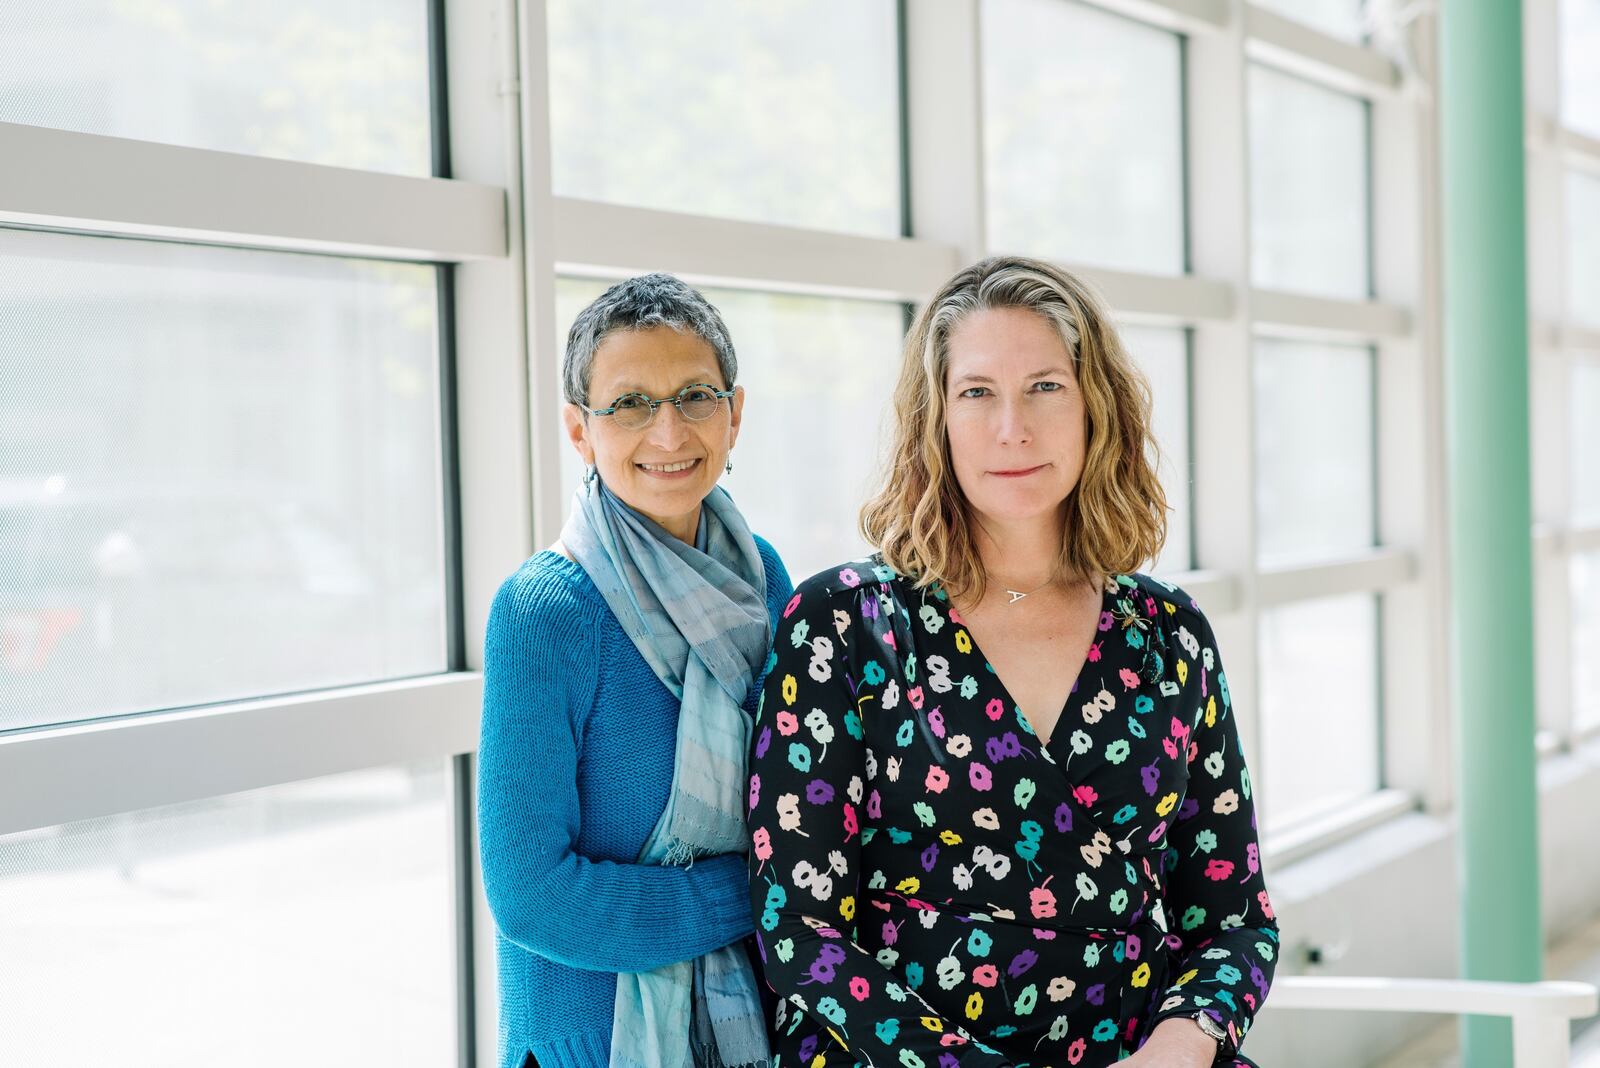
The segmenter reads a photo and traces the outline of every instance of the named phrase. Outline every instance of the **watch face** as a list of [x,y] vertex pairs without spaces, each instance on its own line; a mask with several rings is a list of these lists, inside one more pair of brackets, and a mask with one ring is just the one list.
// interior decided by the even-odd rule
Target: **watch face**
[[1207,1014],[1203,1012],[1194,1017],[1201,1030],[1213,1039],[1220,1043],[1226,1041],[1226,1033],[1218,1023]]

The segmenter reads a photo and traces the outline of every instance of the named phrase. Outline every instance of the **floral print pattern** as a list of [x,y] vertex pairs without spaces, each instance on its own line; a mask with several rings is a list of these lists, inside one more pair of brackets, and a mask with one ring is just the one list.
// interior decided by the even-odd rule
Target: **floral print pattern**
[[982,1065],[1108,1065],[1134,1052],[1162,1019],[1206,1012],[1229,1033],[1216,1063],[1247,1065],[1236,1049],[1269,991],[1279,936],[1261,870],[1250,780],[1236,730],[1227,682],[1208,621],[1183,591],[1140,574],[1107,579],[1096,639],[1048,744],[1037,737],[941,588],[919,590],[876,558],[822,573],[800,586],[780,623],[753,737],[749,791],[752,902],[767,981],[779,996],[774,1052],[779,1068],[858,1064],[924,1068]]

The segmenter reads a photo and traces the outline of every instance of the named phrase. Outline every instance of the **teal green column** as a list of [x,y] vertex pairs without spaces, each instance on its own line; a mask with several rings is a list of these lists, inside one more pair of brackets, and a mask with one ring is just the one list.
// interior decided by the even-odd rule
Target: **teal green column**
[[[1521,0],[1445,0],[1440,11],[1445,356],[1456,721],[1456,802],[1460,820],[1461,973],[1468,978],[1531,982],[1541,977],[1533,642],[1528,337]],[[1511,1063],[1510,1024],[1484,1017],[1463,1021],[1464,1068],[1504,1068]]]

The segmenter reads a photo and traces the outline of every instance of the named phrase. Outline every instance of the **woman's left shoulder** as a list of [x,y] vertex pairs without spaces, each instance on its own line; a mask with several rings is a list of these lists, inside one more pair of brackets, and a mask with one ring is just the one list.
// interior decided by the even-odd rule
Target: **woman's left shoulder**
[[1141,572],[1114,575],[1107,581],[1126,591],[1126,596],[1143,598],[1146,602],[1146,613],[1164,615],[1186,625],[1197,625],[1209,631],[1209,624],[1203,611],[1194,597],[1177,585]]
[[796,586],[796,595],[810,607],[838,601],[858,602],[863,592],[875,592],[902,577],[877,554],[866,557],[849,560],[811,575]]

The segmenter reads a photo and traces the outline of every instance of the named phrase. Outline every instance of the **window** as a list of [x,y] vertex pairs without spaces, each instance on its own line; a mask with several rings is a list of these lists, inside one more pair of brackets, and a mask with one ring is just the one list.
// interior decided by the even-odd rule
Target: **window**
[[[739,359],[739,382],[746,390],[744,421],[732,458],[736,469],[720,483],[734,496],[755,532],[774,544],[795,581],[868,550],[855,529],[860,508],[881,470],[878,444],[885,441],[902,340],[903,310],[898,304],[785,295],[704,287],[701,292],[722,312]],[[557,319],[564,339],[573,318],[609,284],[591,280],[560,279]],[[561,459],[568,497],[576,490],[581,464],[574,452]]]
[[9,231],[0,251],[0,720],[5,729],[438,672],[446,667],[436,269],[426,266]]
[[[1369,348],[1261,338],[1255,350],[1257,553],[1263,567],[1309,564],[1373,547],[1375,539],[1373,353]],[[1378,598],[1367,592],[1291,603],[1264,609],[1259,622],[1261,769],[1266,827],[1277,829],[1378,788]]]
[[[473,944],[458,940],[471,868],[467,759],[480,686],[460,669],[465,593],[455,471],[453,286],[467,290],[474,355],[518,348],[514,308],[471,299],[513,272],[499,216],[510,126],[448,146],[432,109],[444,102],[439,0],[294,0],[265,6],[195,0],[24,0],[0,5],[0,161],[29,171],[0,224],[0,778],[0,828],[0,914],[6,917],[0,1062],[52,1068],[110,1058],[175,1067],[320,1059],[435,1065],[454,1061],[472,1021]],[[459,78],[452,101],[468,114],[491,114],[497,77]],[[466,70],[493,71],[490,33],[451,40]],[[502,456],[527,442],[497,425],[472,437]],[[462,182],[433,178],[449,147]]]
[[797,0],[745,5],[639,0],[549,0],[552,184],[557,195],[756,221],[891,236],[901,232],[896,5],[888,0]]
[[[1567,409],[1555,418],[1534,421],[1535,446],[1565,453],[1569,529],[1563,542],[1569,579],[1570,620],[1541,612],[1540,625],[1553,631],[1540,639],[1570,656],[1572,675],[1571,731],[1578,736],[1600,730],[1600,555],[1593,537],[1600,528],[1600,355],[1591,338],[1600,328],[1600,164],[1591,142],[1600,136],[1600,2],[1596,0],[1556,0],[1560,124],[1579,137],[1554,139],[1544,151],[1558,152],[1564,178],[1562,244],[1544,262],[1546,276],[1564,279],[1562,337],[1572,339],[1555,355],[1567,365]],[[1561,624],[1570,622],[1570,630],[1560,634]],[[1545,294],[1548,304],[1555,305],[1554,294]],[[1537,211],[1541,205],[1530,201],[1529,211]]]
[[1374,791],[1380,784],[1376,739],[1379,734],[1376,597],[1369,593],[1300,602],[1263,611],[1260,624],[1261,757],[1259,765],[1265,829],[1270,832]]
[[1368,107],[1362,100],[1317,86],[1258,64],[1249,70],[1249,117],[1252,280],[1256,286],[1355,300],[1370,296]]
[[1183,51],[1180,37],[1070,0],[991,0],[983,6],[983,116],[988,244],[995,252],[1024,253],[1058,261],[1171,274],[1186,270],[1183,132]]
[[[1571,651],[1573,670],[1573,729],[1580,732],[1600,729],[1600,552],[1591,551],[1574,553],[1570,559],[1570,587],[1572,616]],[[1573,522],[1581,529],[1600,529],[1600,353],[1582,352],[1573,353],[1570,419],[1572,448],[1570,473]]]
[[[1268,848],[1384,785],[1450,797],[1423,732],[1383,728],[1447,718],[1435,500],[1412,490],[1443,479],[1434,418],[1437,169],[1429,161],[1436,68],[1389,58],[1381,4],[1364,0],[1257,0],[1237,5],[995,0],[970,5],[866,0],[716,4],[695,0],[536,0],[548,54],[515,56],[501,6],[426,0],[292,0],[265,7],[204,0],[17,0],[0,6],[0,161],[31,124],[60,130],[69,154],[119,151],[92,134],[138,139],[155,172],[115,176],[113,192],[193,187],[191,146],[242,153],[243,186],[205,188],[192,215],[165,228],[59,208],[24,231],[0,226],[0,734],[0,773],[91,732],[132,738],[103,810],[137,807],[154,773],[136,759],[167,724],[209,718],[132,714],[251,697],[258,707],[214,718],[281,729],[293,752],[311,752],[334,731],[353,741],[339,775],[253,792],[255,765],[220,743],[193,743],[196,774],[160,798],[223,796],[69,824],[80,789],[46,784],[7,806],[0,844],[0,909],[8,934],[0,1000],[25,1027],[0,1030],[0,1064],[86,1064],[107,1050],[187,1068],[173,1035],[208,1051],[247,1031],[265,1064],[293,1057],[258,1025],[270,1013],[338,1060],[446,1064],[475,1027],[480,1062],[493,1046],[493,957],[452,941],[452,890],[470,876],[469,748],[477,638],[495,587],[524,552],[550,542],[578,484],[579,460],[548,419],[527,420],[527,365],[548,378],[550,345],[611,276],[659,268],[710,280],[740,355],[747,421],[725,485],[798,579],[863,550],[858,509],[880,473],[906,312],[961,256],[1014,251],[1069,264],[1108,294],[1131,355],[1150,379],[1170,538],[1148,570],[1192,588],[1222,633]],[[1576,696],[1550,720],[1600,733],[1600,188],[1597,0],[1549,0],[1528,54],[1535,74],[1559,58],[1562,134],[1532,138],[1560,192],[1562,241],[1537,242],[1535,337],[1555,340],[1549,389],[1568,395],[1535,413],[1540,455],[1567,454],[1540,489],[1570,584],[1542,644]],[[330,212],[264,156],[426,178],[437,148],[462,183],[424,182],[442,210],[391,212],[393,231],[356,246],[319,231]],[[293,224],[280,233],[207,230],[193,216],[260,202]],[[511,159],[545,160],[503,193],[556,233],[488,223]],[[423,238],[422,218],[494,232],[445,255]],[[449,100],[429,31],[449,21]],[[556,383],[533,382],[541,415],[560,403]],[[303,240],[325,245],[320,256],[258,250]],[[119,199],[96,188],[81,201],[110,214]],[[48,727],[127,714],[88,733]],[[900,243],[912,205],[928,230]],[[241,247],[193,246],[186,228]],[[245,966],[217,973],[216,946]],[[299,693],[379,680],[352,693]]]
[[1570,397],[1572,519],[1579,524],[1600,525],[1600,353],[1574,353]]
[[1560,0],[1559,21],[1561,119],[1566,126],[1592,138],[1600,138],[1600,46],[1600,0]]
[[1256,387],[1258,556],[1263,564],[1311,560],[1370,548],[1374,543],[1374,464],[1373,355],[1369,348],[1261,338],[1256,345],[1255,374]]
[[1567,175],[1566,194],[1568,214],[1567,241],[1567,301],[1568,315],[1573,321],[1592,328],[1600,326],[1600,177],[1570,170]]
[[426,4],[420,0],[282,0],[268,4],[219,4],[209,0],[171,0],[161,3],[107,3],[102,0],[8,0],[0,17],[0,121],[364,169],[425,176],[431,173]]
[[1600,552],[1573,554],[1570,566],[1571,594],[1573,610],[1572,659],[1574,694],[1574,729],[1578,731],[1592,731],[1600,728]]
[[311,1048],[320,1063],[444,1065],[454,1057],[452,924],[444,763],[376,769],[0,837],[0,910],[6,917],[6,966],[0,969],[0,999],[8,1008],[8,1025],[0,1035],[0,1060],[33,1068],[60,1068],[110,1059],[183,1068],[229,1063],[259,1065],[304,1063]]

